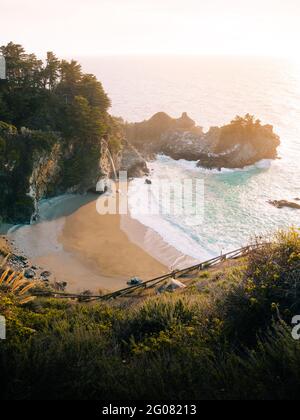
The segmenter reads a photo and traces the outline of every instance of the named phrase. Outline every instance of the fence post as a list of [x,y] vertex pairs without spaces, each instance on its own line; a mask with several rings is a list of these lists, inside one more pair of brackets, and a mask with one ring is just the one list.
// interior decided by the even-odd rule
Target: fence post
[[6,80],[6,61],[4,56],[0,55],[0,80]]
[[6,320],[4,316],[0,316],[0,340],[5,340],[6,338]]

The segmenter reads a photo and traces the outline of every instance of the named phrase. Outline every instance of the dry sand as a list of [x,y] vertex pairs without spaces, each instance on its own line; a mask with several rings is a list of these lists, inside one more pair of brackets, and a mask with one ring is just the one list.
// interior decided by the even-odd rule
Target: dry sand
[[[145,280],[163,274],[169,269],[150,255],[142,248],[131,242],[125,232],[122,231],[120,227],[122,216],[116,215],[100,215],[97,213],[95,203],[90,203],[82,208],[66,219],[62,232],[59,238],[59,242],[61,242],[65,251],[74,255],[83,264],[98,272],[102,275],[117,278],[129,279],[135,275]],[[137,229],[141,226],[137,222],[134,228]]]

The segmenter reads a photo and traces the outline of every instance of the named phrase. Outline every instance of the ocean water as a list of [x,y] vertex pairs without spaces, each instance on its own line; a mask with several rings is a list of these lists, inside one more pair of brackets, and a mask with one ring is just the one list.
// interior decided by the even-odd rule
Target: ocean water
[[[216,172],[196,168],[195,162],[175,161],[167,157],[161,156],[151,164],[154,177],[179,180],[190,177],[204,180],[205,204],[204,219],[198,224],[191,226],[187,217],[165,216],[156,216],[152,217],[136,216],[141,222],[153,228],[167,241],[186,254],[196,258],[203,258],[218,254],[246,244],[256,235],[268,234],[279,228],[293,225],[300,226],[300,211],[286,208],[279,210],[269,205],[268,200],[300,198],[300,62],[267,58],[203,57],[103,57],[101,58],[80,58],[85,70],[96,74],[103,84],[112,101],[112,113],[132,122],[147,119],[159,111],[164,111],[174,117],[179,117],[182,112],[187,112],[197,123],[206,129],[229,122],[236,115],[253,114],[265,123],[272,124],[276,133],[281,136],[280,159],[272,162],[262,162],[258,165],[241,170]],[[145,183],[137,179],[130,188],[131,199],[142,193]]]

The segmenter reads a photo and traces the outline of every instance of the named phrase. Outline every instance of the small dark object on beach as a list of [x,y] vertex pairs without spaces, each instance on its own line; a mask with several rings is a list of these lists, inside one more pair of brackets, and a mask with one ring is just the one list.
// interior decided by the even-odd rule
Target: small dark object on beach
[[67,286],[67,282],[55,282],[53,285],[53,287],[55,290],[64,292]]
[[44,271],[41,273],[41,277],[46,278],[50,277],[52,273],[48,271]]
[[31,269],[27,269],[24,274],[24,275],[27,279],[31,279],[34,278],[36,273]]
[[145,182],[147,185],[151,185],[152,183],[152,181],[148,179],[146,179]]
[[134,277],[127,282],[127,283],[129,286],[133,286],[142,284],[142,280],[137,277]]

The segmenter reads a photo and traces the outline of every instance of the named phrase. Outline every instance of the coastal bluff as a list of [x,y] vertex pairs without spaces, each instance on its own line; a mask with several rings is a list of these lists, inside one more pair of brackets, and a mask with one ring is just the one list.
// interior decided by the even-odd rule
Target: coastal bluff
[[263,159],[274,159],[278,158],[277,149],[280,144],[280,137],[274,133],[273,126],[269,125],[262,125],[260,121],[248,114],[244,117],[237,117],[228,124],[221,127],[211,127],[208,132],[204,132],[202,127],[197,126],[195,122],[184,112],[180,118],[175,119],[160,111],[148,120],[138,123],[130,123],[125,125],[127,140],[147,158],[152,158],[158,154],[164,154],[176,160],[183,159],[190,161],[197,161],[197,165],[208,169],[239,168],[254,164]]

